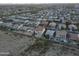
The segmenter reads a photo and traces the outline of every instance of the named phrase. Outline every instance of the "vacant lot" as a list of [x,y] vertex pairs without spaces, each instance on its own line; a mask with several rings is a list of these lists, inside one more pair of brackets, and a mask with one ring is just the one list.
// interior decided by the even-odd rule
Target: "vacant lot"
[[27,49],[23,50],[25,51],[21,53],[21,55],[32,56],[79,56],[79,49],[72,47],[70,47],[58,44],[59,43],[55,43],[45,40],[36,40],[34,44]]
[[3,31],[0,31],[0,55],[19,55],[19,54],[24,48],[28,48],[32,43],[32,38],[26,37],[28,36],[24,36],[17,34]]

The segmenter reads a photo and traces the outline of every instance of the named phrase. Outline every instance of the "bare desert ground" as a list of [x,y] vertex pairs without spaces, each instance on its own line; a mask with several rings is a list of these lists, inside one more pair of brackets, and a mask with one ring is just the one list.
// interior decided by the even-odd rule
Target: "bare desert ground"
[[16,34],[10,33],[11,32],[0,31],[0,55],[18,55],[20,51],[21,51],[25,48],[26,48],[32,44],[32,38],[29,38],[29,37]]

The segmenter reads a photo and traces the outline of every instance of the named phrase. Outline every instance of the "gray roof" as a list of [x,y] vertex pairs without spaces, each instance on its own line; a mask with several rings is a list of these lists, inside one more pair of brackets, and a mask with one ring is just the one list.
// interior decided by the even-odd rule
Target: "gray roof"
[[53,30],[47,30],[46,33],[46,35],[53,35],[55,31]]

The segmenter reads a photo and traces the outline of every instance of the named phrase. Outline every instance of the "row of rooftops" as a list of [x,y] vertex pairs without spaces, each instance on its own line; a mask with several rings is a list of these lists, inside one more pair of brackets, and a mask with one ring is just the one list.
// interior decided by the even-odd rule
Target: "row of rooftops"
[[[69,9],[69,10],[61,8],[58,9],[54,9],[56,10],[52,9],[42,10],[35,14],[28,13],[24,13],[19,15],[13,15],[5,18],[5,20],[1,20],[0,22],[0,26],[5,26],[12,29],[15,29],[16,31],[16,32],[20,33],[18,32],[23,33],[29,33],[33,34],[35,31],[35,34],[38,38],[38,36],[41,37],[44,33],[46,30],[46,34],[53,35],[54,32],[58,33],[56,35],[56,36],[60,35],[60,37],[63,33],[63,36],[65,32],[75,34],[79,34],[79,32],[73,31],[67,31],[66,28],[67,25],[66,24],[67,19],[68,21],[71,20],[73,19],[73,16],[72,19],[71,18],[72,15],[70,14],[74,14],[74,16],[75,14],[74,19],[76,19],[76,16],[78,19],[78,16],[75,15],[76,13],[76,10]],[[73,24],[68,25],[70,30],[74,29],[73,28],[77,29],[77,28],[74,24],[73,20],[72,23],[73,21]],[[65,31],[60,31],[63,30]],[[63,28],[65,29],[62,29]]]
[[[40,10],[35,14],[29,13],[31,12],[21,14],[21,16],[19,17],[19,16],[16,17],[22,18],[26,19],[25,18],[27,17],[21,17],[22,16],[27,16],[31,18],[31,17],[34,18],[32,17],[39,18],[44,18],[46,15],[46,18],[51,19],[57,18],[60,19],[63,17],[65,19],[69,19],[71,17],[73,18],[71,19],[75,18],[75,19],[79,17],[79,16],[75,14],[78,14],[79,11],[76,10],[76,8],[69,9],[67,8],[59,8],[53,9],[55,8],[49,8],[51,9],[47,9],[43,10],[45,9],[41,10]],[[73,16],[72,14],[74,14],[74,17]]]

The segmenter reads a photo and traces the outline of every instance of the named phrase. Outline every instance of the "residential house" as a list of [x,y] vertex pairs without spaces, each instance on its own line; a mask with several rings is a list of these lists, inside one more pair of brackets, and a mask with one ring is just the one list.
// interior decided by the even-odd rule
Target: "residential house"
[[67,42],[66,37],[67,32],[64,30],[60,30],[62,31],[56,31],[56,38],[54,40],[58,42]]
[[48,25],[48,21],[42,20],[44,21],[41,21],[39,25],[46,27]]
[[56,35],[56,34],[55,30],[47,30],[45,34],[46,37],[50,39],[55,37]]
[[66,40],[66,36],[67,32],[64,30],[59,30],[61,31],[56,31],[56,37],[64,37]]
[[77,26],[73,24],[70,24],[68,27],[69,30],[72,31],[77,30]]
[[49,27],[55,28],[56,27],[56,23],[55,22],[51,22],[49,25]]
[[77,32],[69,31],[68,34],[67,38],[70,40],[77,40],[78,42],[79,38],[79,32]]
[[63,30],[66,29],[66,25],[62,23],[60,23],[59,25],[58,23],[58,28],[59,30]]
[[43,26],[38,26],[37,28],[36,26],[35,33],[35,37],[41,37],[43,34],[45,30],[45,27]]

